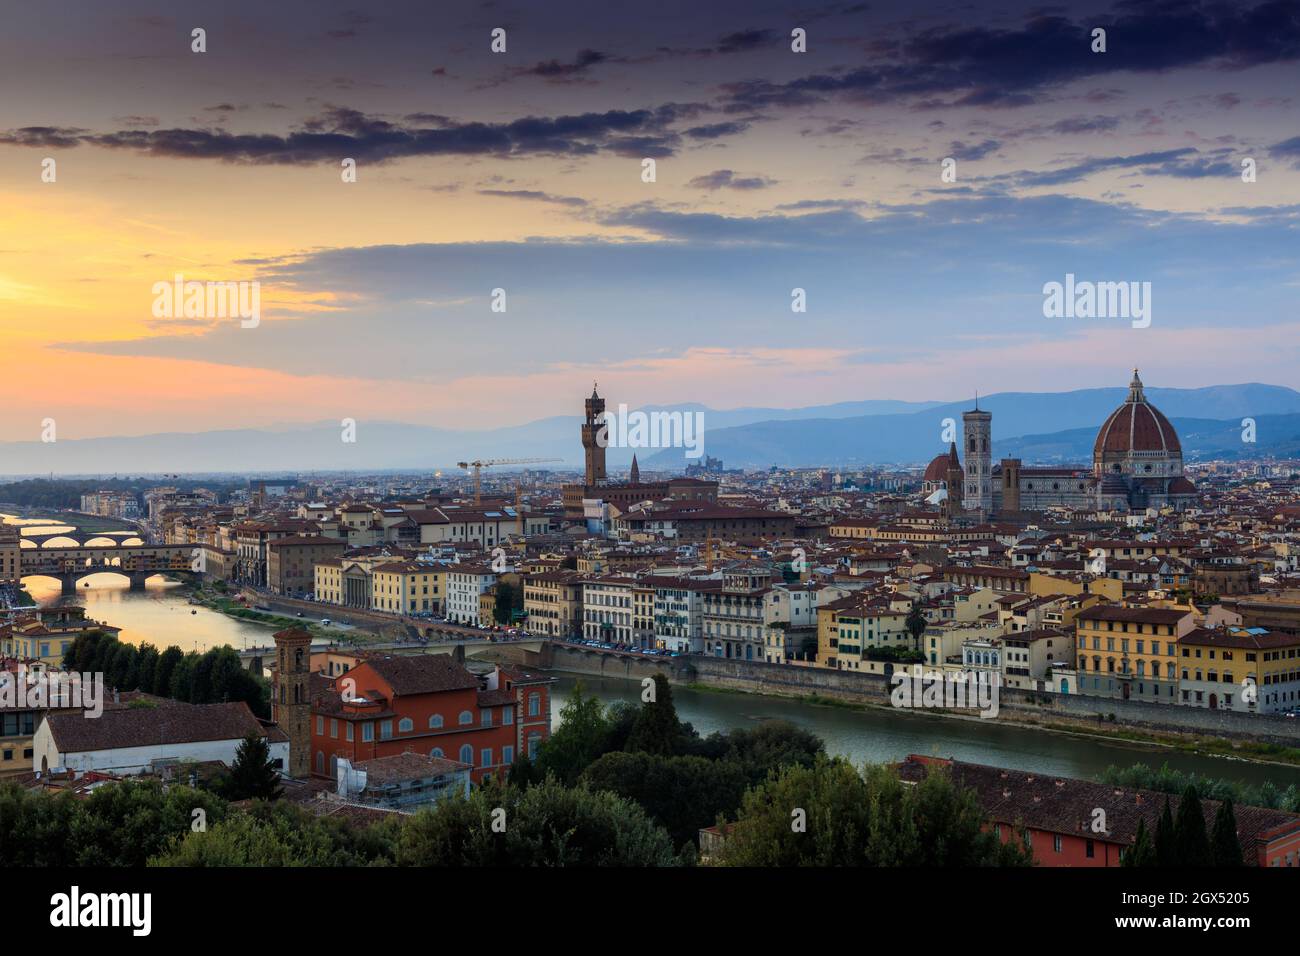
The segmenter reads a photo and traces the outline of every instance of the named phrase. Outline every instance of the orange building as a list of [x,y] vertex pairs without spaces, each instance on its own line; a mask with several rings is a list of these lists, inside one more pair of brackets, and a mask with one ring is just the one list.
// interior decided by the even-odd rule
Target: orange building
[[[902,780],[916,783],[934,767],[944,768],[958,786],[974,790],[984,815],[1003,841],[1026,840],[1037,865],[1056,867],[1120,867],[1123,852],[1133,844],[1140,819],[1153,838],[1166,800],[1176,816],[1180,797],[1150,790],[1119,788],[1099,783],[910,754],[897,770]],[[1300,814],[1236,804],[1234,814],[1245,865],[1265,867],[1300,867]],[[1201,799],[1207,832],[1211,833],[1220,802]]]
[[339,757],[355,763],[410,752],[470,764],[473,782],[506,772],[521,754],[533,755],[550,734],[550,686],[555,678],[498,667],[486,675],[476,675],[447,655],[377,655],[363,656],[356,666],[339,675],[312,674],[312,775],[334,777]]

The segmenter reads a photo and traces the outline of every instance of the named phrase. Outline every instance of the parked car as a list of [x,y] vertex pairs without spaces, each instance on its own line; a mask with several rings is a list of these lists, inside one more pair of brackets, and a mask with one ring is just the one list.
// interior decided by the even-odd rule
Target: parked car
[[323,626],[330,626],[332,623],[331,619],[327,618],[323,618],[319,623]]

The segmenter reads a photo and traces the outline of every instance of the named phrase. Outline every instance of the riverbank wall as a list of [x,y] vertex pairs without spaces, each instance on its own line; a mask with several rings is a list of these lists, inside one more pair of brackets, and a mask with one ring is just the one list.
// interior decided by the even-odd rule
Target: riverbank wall
[[[549,643],[541,665],[562,672],[604,678],[639,680],[661,672],[674,684],[696,684],[715,689],[787,697],[828,699],[856,705],[890,706],[891,685],[885,675],[696,656],[655,659]],[[1071,694],[1000,688],[998,718],[1024,723],[1072,725],[1091,732],[1120,731],[1126,728],[1147,732],[1216,737],[1300,748],[1300,719]],[[537,658],[527,663],[537,666]]]

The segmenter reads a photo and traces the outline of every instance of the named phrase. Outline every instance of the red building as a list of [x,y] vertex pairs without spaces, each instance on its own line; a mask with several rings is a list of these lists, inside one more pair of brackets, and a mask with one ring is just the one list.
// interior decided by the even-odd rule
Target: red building
[[[915,755],[911,755],[897,768],[903,781],[919,782],[933,767],[945,768],[957,785],[974,790],[985,815],[1004,842],[1028,838],[1037,865],[1068,867],[1112,867],[1121,865],[1121,853],[1135,842],[1138,822],[1144,819],[1148,833],[1154,836],[1166,798],[1176,816],[1180,797],[1155,791],[1121,788],[1093,782]],[[1234,805],[1237,833],[1246,865],[1269,867],[1300,867],[1300,814],[1243,805]],[[1200,802],[1206,818],[1206,831],[1211,832],[1220,802],[1204,799]]]
[[447,655],[374,655],[364,656],[354,668],[335,676],[312,674],[312,775],[335,777],[336,758],[346,758],[353,763],[410,752],[470,764],[472,781],[508,772],[510,766],[521,754],[533,755],[550,733],[550,677],[499,667],[484,675],[476,675]]

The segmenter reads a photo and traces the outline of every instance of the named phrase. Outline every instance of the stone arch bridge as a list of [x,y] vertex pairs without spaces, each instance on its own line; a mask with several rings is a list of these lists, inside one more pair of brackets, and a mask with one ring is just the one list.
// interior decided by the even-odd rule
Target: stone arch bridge
[[[192,545],[139,545],[56,547],[36,547],[22,548],[20,554],[20,574],[22,578],[42,576],[60,580],[63,594],[74,594],[79,581],[93,574],[114,573],[127,578],[133,591],[143,589],[148,578],[162,572],[201,574],[200,549]],[[72,537],[68,535],[51,535],[50,537]]]

